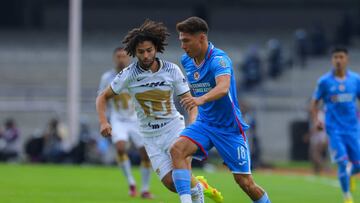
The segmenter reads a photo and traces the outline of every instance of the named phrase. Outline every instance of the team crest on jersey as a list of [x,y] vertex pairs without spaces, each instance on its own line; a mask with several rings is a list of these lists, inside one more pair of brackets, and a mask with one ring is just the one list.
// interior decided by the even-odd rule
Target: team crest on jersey
[[220,59],[219,62],[220,66],[224,68],[226,68],[226,66],[227,68],[226,63],[224,59]]
[[201,77],[200,76],[199,72],[195,72],[194,75],[194,79],[197,80]]
[[344,91],[345,89],[345,85],[341,84],[340,84],[338,88],[339,88],[339,91]]

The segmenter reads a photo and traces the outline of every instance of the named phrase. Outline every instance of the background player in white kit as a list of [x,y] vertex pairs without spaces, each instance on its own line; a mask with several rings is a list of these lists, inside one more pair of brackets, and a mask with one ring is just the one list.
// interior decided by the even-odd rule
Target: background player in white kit
[[[142,186],[141,193],[141,198],[153,198],[149,191],[149,187],[151,168],[151,163],[146,153],[140,133],[138,129],[138,124],[133,101],[127,90],[125,90],[115,96],[109,101],[108,106],[110,106],[110,121],[112,129],[113,129],[111,139],[116,148],[118,164],[127,179],[129,186],[129,195],[133,197],[136,196],[136,183],[131,171],[131,164],[126,151],[126,146],[130,137],[136,148],[138,148],[140,153],[141,161]],[[124,68],[130,64],[131,59],[123,47],[117,47],[113,53],[113,59],[115,66],[114,68],[106,72],[102,75],[99,87],[99,92],[100,92],[107,88],[111,83],[119,72],[121,72]]]
[[[97,98],[96,103],[97,110],[101,127],[101,134],[104,136],[110,136],[113,132],[111,127],[106,118],[106,102],[124,90],[128,90],[135,103],[135,108],[140,124],[140,130],[143,136],[144,144],[152,164],[152,166],[164,185],[171,191],[176,192],[172,179],[172,171],[173,167],[169,151],[171,144],[176,140],[180,132],[185,128],[184,118],[175,108],[173,95],[174,93],[181,98],[191,97],[188,85],[185,78],[180,69],[176,64],[156,58],[156,52],[163,52],[166,38],[169,34],[166,27],[162,23],[146,20],[141,26],[130,31],[123,41],[126,50],[130,56],[137,57],[138,61],[131,64],[117,75],[111,86],[106,88]],[[203,187],[193,176],[191,195],[194,203],[199,203],[204,202],[203,193]],[[195,108],[188,112],[190,116],[190,122],[194,121],[197,114],[197,109]],[[217,190],[214,194],[220,195]],[[190,159],[187,163],[190,164]]]

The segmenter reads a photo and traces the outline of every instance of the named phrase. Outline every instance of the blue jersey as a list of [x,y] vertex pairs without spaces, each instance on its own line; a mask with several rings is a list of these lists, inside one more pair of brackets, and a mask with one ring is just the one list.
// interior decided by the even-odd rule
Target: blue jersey
[[212,126],[226,128],[230,128],[234,127],[239,128],[242,134],[249,127],[243,120],[237,99],[235,80],[232,66],[232,62],[225,52],[219,49],[215,48],[213,44],[209,42],[209,47],[207,51],[205,59],[201,65],[197,66],[194,60],[185,53],[182,57],[181,62],[186,72],[188,81],[192,92],[195,97],[199,97],[207,93],[216,86],[216,77],[223,75],[231,75],[230,87],[227,95],[217,100],[206,103],[198,107],[198,114],[197,121],[204,122]]
[[357,131],[359,129],[358,116],[357,104],[356,103],[360,95],[360,76],[356,73],[351,71],[347,71],[345,79],[341,80],[335,77],[334,73],[335,72],[331,71],[322,76],[318,81],[317,87],[313,95],[313,99],[318,100],[322,99],[325,105],[325,122],[326,128],[329,133],[345,133]]

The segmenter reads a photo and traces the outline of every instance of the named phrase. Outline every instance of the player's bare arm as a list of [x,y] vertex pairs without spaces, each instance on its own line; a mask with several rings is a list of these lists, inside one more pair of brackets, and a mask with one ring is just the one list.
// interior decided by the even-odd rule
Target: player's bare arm
[[109,85],[108,87],[97,96],[96,101],[96,108],[100,125],[100,133],[105,137],[111,136],[111,131],[112,129],[110,124],[107,119],[106,115],[106,111],[107,105],[108,100],[115,96],[115,94]]
[[194,107],[203,105],[205,103],[212,101],[217,100],[221,98],[227,94],[229,90],[231,77],[230,75],[223,75],[216,77],[216,86],[211,90],[207,93],[200,97],[189,97],[183,98],[180,102],[182,105],[186,110],[194,108]]
[[[194,122],[196,120],[198,112],[197,106],[194,106],[194,107],[186,109],[189,117],[189,122],[190,124]],[[180,96],[181,101],[185,99],[186,100],[192,98],[193,98],[191,94],[189,93],[191,92],[188,92]]]
[[319,109],[318,108],[320,101],[321,100],[317,100],[313,99],[314,100],[311,100],[310,108],[311,112],[311,115],[314,126],[318,129],[323,129],[324,127],[323,121],[322,123],[318,118],[318,113]]

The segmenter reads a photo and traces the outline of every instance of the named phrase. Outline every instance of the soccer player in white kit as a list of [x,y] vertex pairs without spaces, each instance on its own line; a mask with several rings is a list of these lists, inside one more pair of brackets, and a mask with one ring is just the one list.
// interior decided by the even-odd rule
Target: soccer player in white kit
[[[170,147],[185,127],[184,118],[175,108],[173,94],[183,98],[191,96],[187,82],[179,67],[175,64],[156,57],[156,52],[164,52],[165,41],[168,35],[167,29],[162,23],[146,20],[139,28],[135,28],[129,32],[123,41],[125,48],[129,55],[137,58],[137,62],[131,64],[117,75],[113,82],[96,98],[96,104],[99,120],[101,127],[101,134],[106,137],[112,135],[113,131],[106,117],[106,102],[124,90],[128,90],[135,103],[135,108],[140,124],[140,131],[142,134],[145,147],[153,168],[165,186],[171,191],[176,192],[172,179],[172,171],[173,167],[169,151]],[[204,202],[203,187],[208,187],[208,185],[201,184],[194,176],[191,181],[193,203],[200,203]],[[197,109],[195,108],[189,111],[190,122],[194,121],[197,115]]]
[[[142,182],[141,197],[147,199],[151,199],[152,195],[149,191],[149,187],[151,168],[151,163],[146,153],[140,133],[138,129],[138,124],[133,101],[128,91],[124,90],[109,101],[108,105],[110,106],[110,122],[113,129],[111,139],[116,148],[117,154],[117,163],[127,179],[129,186],[129,195],[133,197],[137,196],[136,183],[131,171],[131,164],[126,152],[126,146],[130,138],[137,149],[139,149],[141,160],[141,166]],[[99,92],[103,91],[107,87],[109,86],[119,72],[129,65],[131,59],[123,47],[117,47],[113,53],[113,59],[115,66],[114,68],[106,72],[102,75],[99,87]]]

